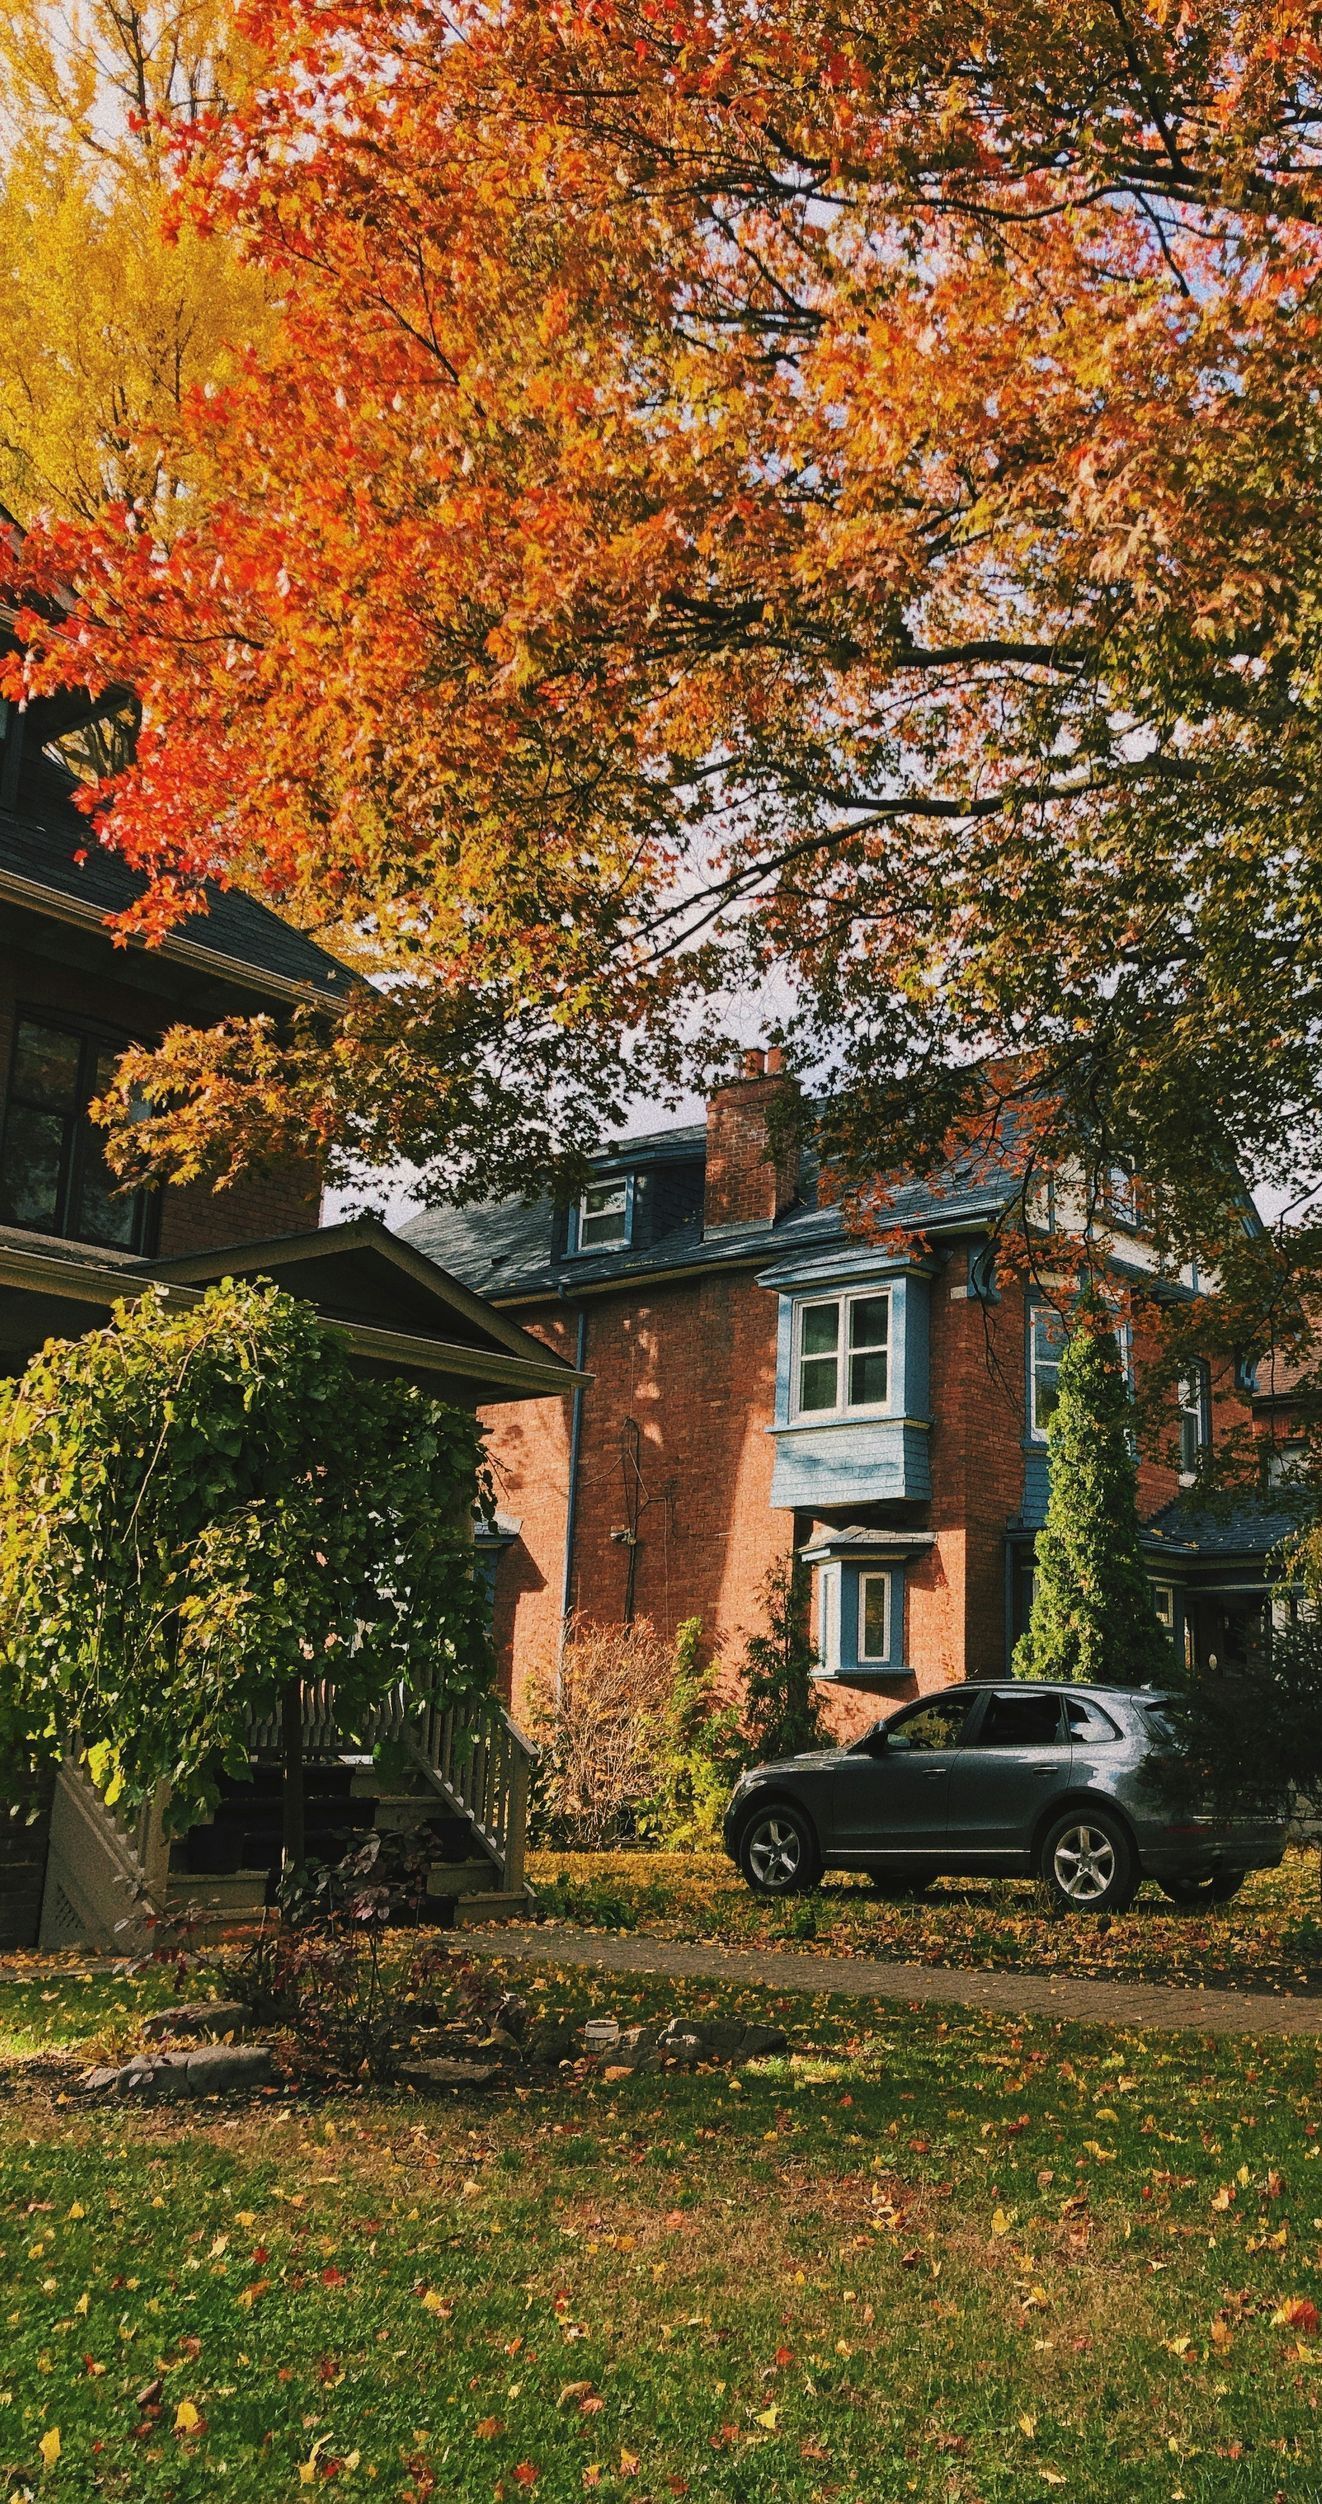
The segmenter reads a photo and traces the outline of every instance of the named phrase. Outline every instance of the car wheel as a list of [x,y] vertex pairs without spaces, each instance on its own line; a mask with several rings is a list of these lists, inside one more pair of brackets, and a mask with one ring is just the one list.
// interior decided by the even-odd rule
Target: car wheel
[[1187,1909],[1228,1902],[1236,1896],[1245,1882],[1247,1872],[1240,1870],[1226,1870],[1203,1876],[1170,1876],[1159,1882],[1165,1895],[1180,1908]]
[[868,1881],[871,1891],[880,1899],[890,1901],[916,1901],[927,1895],[935,1881],[932,1873],[892,1873],[879,1870],[869,1873]]
[[809,1892],[818,1882],[822,1873],[822,1862],[815,1831],[805,1812],[791,1803],[777,1801],[753,1812],[742,1829],[738,1849],[739,1865],[751,1889],[759,1895],[777,1897]]
[[1087,1805],[1071,1810],[1054,1822],[1044,1838],[1040,1861],[1041,1875],[1060,1908],[1073,1912],[1111,1913],[1127,1909],[1137,1889],[1139,1875],[1134,1848],[1125,1826],[1109,1812]]

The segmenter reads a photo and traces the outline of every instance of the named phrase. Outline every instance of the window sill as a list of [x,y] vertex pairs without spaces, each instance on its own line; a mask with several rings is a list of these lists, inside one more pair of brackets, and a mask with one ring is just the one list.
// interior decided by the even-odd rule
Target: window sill
[[819,1685],[834,1684],[854,1685],[911,1680],[916,1674],[912,1667],[903,1663],[868,1663],[834,1669],[817,1669],[812,1672],[814,1683]]

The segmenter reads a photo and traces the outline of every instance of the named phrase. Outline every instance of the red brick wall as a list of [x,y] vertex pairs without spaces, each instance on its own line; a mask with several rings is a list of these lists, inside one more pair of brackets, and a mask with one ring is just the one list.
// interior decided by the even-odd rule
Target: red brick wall
[[[684,1618],[698,1615],[710,1646],[730,1657],[761,1621],[759,1591],[772,1567],[794,1545],[794,1516],[770,1505],[777,1302],[742,1269],[589,1299],[586,1368],[594,1378],[584,1397],[571,1606],[602,1623],[621,1622],[626,1602],[630,1548],[611,1534],[636,1525],[634,1612],[670,1635]],[[502,1512],[523,1520],[519,1547],[505,1555],[498,1570],[497,1640],[511,1676],[516,1711],[529,1673],[553,1666],[560,1627],[571,1402],[504,1405],[484,1412]],[[576,1351],[576,1314],[545,1306],[518,1319],[568,1357]]]

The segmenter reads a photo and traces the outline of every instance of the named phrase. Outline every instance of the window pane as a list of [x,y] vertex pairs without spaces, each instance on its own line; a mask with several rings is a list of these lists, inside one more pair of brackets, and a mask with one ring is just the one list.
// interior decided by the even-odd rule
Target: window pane
[[799,1407],[805,1411],[833,1410],[837,1403],[837,1368],[834,1355],[823,1358],[805,1358],[800,1366]]
[[890,1297],[884,1296],[857,1298],[850,1305],[850,1346],[854,1349],[871,1349],[888,1345]]
[[1050,1309],[1038,1308],[1034,1313],[1032,1329],[1032,1424],[1035,1431],[1043,1432],[1057,1404],[1059,1366],[1065,1343],[1065,1333],[1060,1316]]
[[979,1747],[1017,1747],[1054,1744],[1061,1741],[1060,1699],[1053,1694],[995,1696],[990,1699],[976,1742]]
[[926,1707],[894,1728],[890,1744],[917,1750],[951,1747],[958,1744],[969,1706],[968,1698],[952,1699]]
[[139,1195],[119,1195],[113,1191],[113,1181],[89,1126],[83,1135],[82,1172],[77,1206],[71,1213],[70,1232],[82,1238],[120,1248],[134,1248],[141,1202]]
[[800,1344],[802,1354],[806,1357],[824,1354],[837,1350],[839,1335],[839,1305],[835,1302],[808,1305],[801,1309]]
[[888,1656],[888,1622],[889,1575],[881,1573],[868,1573],[859,1578],[859,1658],[865,1660],[885,1660]]
[[11,1081],[11,1096],[24,1102],[54,1109],[71,1110],[76,1099],[80,1044],[79,1037],[23,1019],[19,1024]]
[[1110,1716],[1094,1703],[1068,1698],[1065,1707],[1069,1732],[1073,1739],[1091,1744],[1114,1741],[1120,1738],[1121,1732]]
[[849,1361],[849,1404],[854,1407],[884,1405],[888,1396],[888,1358],[885,1349],[873,1352],[851,1354]]
[[3,1157],[0,1161],[0,1220],[53,1233],[58,1231],[58,1193],[65,1124],[59,1114],[38,1112],[11,1104],[4,1127]]

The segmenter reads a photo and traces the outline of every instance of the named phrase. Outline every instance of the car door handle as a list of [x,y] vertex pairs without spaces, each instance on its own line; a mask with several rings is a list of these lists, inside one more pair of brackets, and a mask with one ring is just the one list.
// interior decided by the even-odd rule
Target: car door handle
[[929,1780],[935,1780],[943,1778],[949,1769],[942,1767],[928,1767],[921,1769],[923,1778]]

